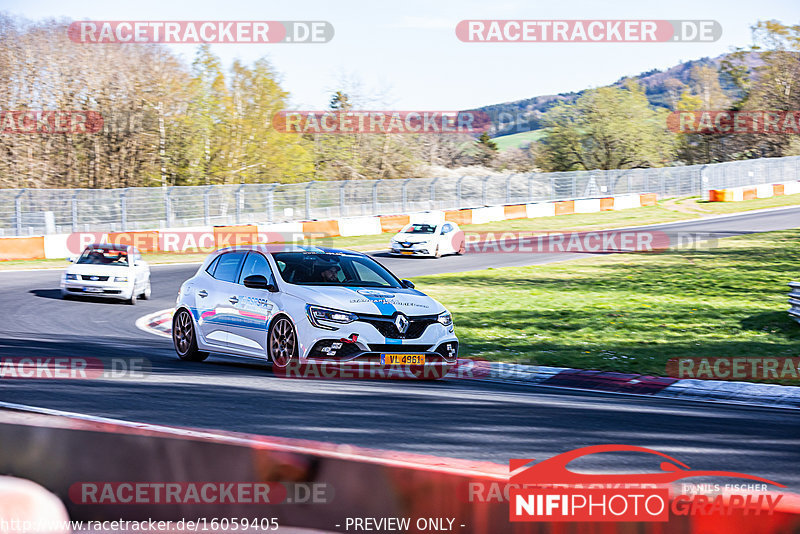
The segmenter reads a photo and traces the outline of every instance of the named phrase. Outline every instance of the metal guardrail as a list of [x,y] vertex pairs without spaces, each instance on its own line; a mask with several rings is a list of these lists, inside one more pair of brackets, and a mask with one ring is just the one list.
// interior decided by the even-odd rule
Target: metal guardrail
[[526,173],[498,175],[375,180],[324,181],[292,184],[254,184],[106,189],[0,189],[0,236],[44,235],[82,231],[134,231],[154,228],[241,224],[260,222],[280,222],[360,216],[368,216],[579,198],[655,192],[662,197],[699,195],[708,190],[800,179],[800,156],[740,161],[720,164],[642,169],[602,170],[549,173]]
[[793,290],[789,293],[789,304],[792,306],[789,311],[790,316],[794,319],[800,324],[800,282],[790,282],[789,285]]

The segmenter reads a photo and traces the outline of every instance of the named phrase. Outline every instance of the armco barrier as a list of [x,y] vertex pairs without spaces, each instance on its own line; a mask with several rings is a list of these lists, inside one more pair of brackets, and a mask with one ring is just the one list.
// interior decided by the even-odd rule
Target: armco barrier
[[789,303],[791,307],[789,311],[790,316],[800,324],[800,282],[792,282],[788,284],[791,288],[791,292],[789,294]]
[[[509,523],[509,503],[502,497],[509,476],[505,465],[360,449],[349,446],[230,433],[216,433],[86,417],[64,417],[44,410],[22,408],[0,410],[0,471],[37,482],[62,499],[72,520],[168,520],[241,517],[276,518],[280,525],[346,532],[346,518],[412,518],[411,527],[404,532],[432,532],[430,528],[422,530],[414,523],[417,518],[453,518],[453,532],[482,534],[527,533],[556,534],[564,532],[642,534],[680,533],[695,534],[771,534],[796,532],[800,525],[797,498],[787,493],[771,515],[717,512],[706,516],[671,514],[667,522],[614,522],[586,523],[533,522]],[[113,482],[145,483],[186,482],[229,482],[319,484],[326,489],[324,502],[283,502],[271,504],[82,504],[69,489],[80,482]],[[482,486],[484,499],[469,499],[475,483]]]
[[[396,233],[409,222],[439,222],[446,220],[460,225],[479,224],[527,217],[532,218],[636,208],[655,205],[658,197],[654,192],[597,198],[584,198],[523,204],[515,204],[455,210],[436,210],[404,214],[267,224],[197,227],[102,234],[103,240],[137,245],[143,252],[180,252],[171,246],[169,236],[176,237],[181,234],[206,232],[213,235],[215,248],[238,244],[262,243],[267,235],[271,240],[278,234],[306,234],[319,237],[374,235],[386,232]],[[81,251],[68,250],[69,233],[28,238],[0,238],[0,260],[22,259],[63,258]],[[730,190],[711,190],[708,197],[713,200],[743,200],[745,195],[762,198],[763,195],[800,193],[800,182],[787,182],[780,184],[770,184]]]

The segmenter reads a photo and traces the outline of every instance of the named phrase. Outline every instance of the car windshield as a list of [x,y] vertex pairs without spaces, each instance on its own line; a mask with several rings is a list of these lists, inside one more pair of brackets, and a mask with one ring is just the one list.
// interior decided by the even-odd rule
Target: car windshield
[[433,234],[436,229],[436,225],[424,224],[412,224],[404,229],[403,233],[418,234]]
[[119,250],[103,248],[90,248],[85,250],[76,263],[79,264],[97,264],[121,266],[128,266],[128,257],[127,252],[123,250]]
[[283,252],[273,254],[281,277],[286,282],[299,285],[339,286],[354,287],[389,287],[398,288],[402,287],[396,277],[376,262],[368,257],[334,253],[296,252]]

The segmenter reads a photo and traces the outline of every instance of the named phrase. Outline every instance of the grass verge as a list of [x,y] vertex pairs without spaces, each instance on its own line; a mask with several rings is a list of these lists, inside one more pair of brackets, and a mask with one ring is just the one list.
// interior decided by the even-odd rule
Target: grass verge
[[463,356],[489,360],[659,375],[664,376],[667,359],[674,357],[800,356],[800,327],[787,314],[788,281],[800,279],[800,229],[722,239],[719,248],[703,251],[611,255],[551,265],[498,269],[414,278],[418,288],[441,301],[453,312]]

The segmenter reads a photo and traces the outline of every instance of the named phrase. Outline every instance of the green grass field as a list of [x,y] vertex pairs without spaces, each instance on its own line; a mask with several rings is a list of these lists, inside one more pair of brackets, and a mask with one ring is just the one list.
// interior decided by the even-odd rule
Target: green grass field
[[492,141],[498,144],[498,149],[501,151],[513,148],[520,148],[534,141],[541,139],[544,135],[543,130],[532,130],[534,131],[521,132],[519,133],[492,138]]
[[508,268],[414,278],[418,288],[441,301],[453,314],[461,346],[460,356],[500,361],[662,375],[670,357],[753,356],[800,356],[800,327],[787,315],[787,282],[800,279],[800,229],[723,239],[717,248],[704,251],[614,255],[542,266]]

